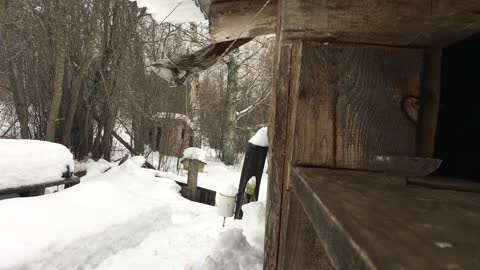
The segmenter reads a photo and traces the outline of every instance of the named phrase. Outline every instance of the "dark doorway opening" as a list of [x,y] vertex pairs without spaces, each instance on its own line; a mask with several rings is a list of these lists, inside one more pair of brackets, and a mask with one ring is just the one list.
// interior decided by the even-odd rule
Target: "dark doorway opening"
[[438,173],[443,176],[476,180],[480,182],[480,33],[448,47],[443,50],[442,66],[441,93],[435,148],[435,156],[443,161]]

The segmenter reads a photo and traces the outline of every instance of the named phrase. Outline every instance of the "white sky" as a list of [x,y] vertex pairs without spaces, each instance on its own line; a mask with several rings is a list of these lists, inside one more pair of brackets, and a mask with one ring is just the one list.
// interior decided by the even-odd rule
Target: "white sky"
[[172,23],[195,22],[199,22],[206,21],[199,7],[197,7],[194,0],[137,0],[138,7],[147,7],[147,11],[152,14],[155,20],[159,23],[164,20],[171,11],[180,3],[180,4],[175,10],[165,21]]

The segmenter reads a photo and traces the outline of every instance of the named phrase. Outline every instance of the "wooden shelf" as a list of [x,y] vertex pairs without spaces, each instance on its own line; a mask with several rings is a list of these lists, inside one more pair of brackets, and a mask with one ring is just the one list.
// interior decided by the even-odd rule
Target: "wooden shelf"
[[423,188],[409,185],[405,187],[406,179],[392,177],[379,173],[299,167],[294,167],[292,171],[293,175],[293,191],[305,211],[334,266],[339,269],[480,269],[480,193],[466,192]]

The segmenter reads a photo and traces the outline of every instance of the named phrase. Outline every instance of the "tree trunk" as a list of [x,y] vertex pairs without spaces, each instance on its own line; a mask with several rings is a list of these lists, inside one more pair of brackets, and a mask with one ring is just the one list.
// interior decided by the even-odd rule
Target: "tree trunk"
[[55,71],[54,86],[50,109],[48,117],[47,125],[46,138],[47,141],[55,142],[55,135],[58,113],[59,115],[60,104],[62,99],[63,89],[63,84],[65,64],[65,34],[62,28],[57,35],[55,42]]
[[[13,97],[16,112],[20,126],[21,139],[28,139],[29,137],[28,115],[27,98],[26,100],[25,90],[21,80],[18,68],[16,64],[15,59],[8,58],[6,65],[8,66],[8,76],[11,90]],[[3,46],[5,50],[14,46],[14,42],[11,40],[11,36],[9,34],[9,28],[11,28],[11,24],[9,24],[4,26],[3,31]],[[7,18],[8,0],[3,0],[3,7],[1,10],[3,18]]]
[[238,87],[238,66],[232,56],[227,63],[227,87],[226,91],[224,112],[225,130],[225,135],[222,141],[222,161],[227,165],[233,165],[235,161],[235,111],[235,99],[237,95]]

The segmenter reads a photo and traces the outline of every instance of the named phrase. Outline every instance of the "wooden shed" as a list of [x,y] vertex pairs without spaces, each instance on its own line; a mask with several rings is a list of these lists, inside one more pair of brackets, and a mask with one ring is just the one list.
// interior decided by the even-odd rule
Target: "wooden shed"
[[[343,1],[327,0],[195,0],[210,22],[210,35],[216,43],[189,57],[173,59],[174,65],[164,64],[162,68],[178,69],[171,74],[187,74],[215,63],[215,57],[243,44],[258,35],[276,34],[277,39],[274,69],[273,113],[270,125],[269,179],[267,201],[264,269],[480,269],[480,196],[477,184],[456,179],[391,176],[384,174],[375,162],[377,156],[433,157],[441,84],[442,49],[454,43],[480,32],[480,0],[406,0],[398,1],[376,0]],[[170,80],[180,82],[185,78],[177,77]]]
[[193,125],[189,118],[185,115],[177,113],[171,113],[161,112],[153,115],[153,126],[149,135],[150,147],[156,150],[159,150],[162,155],[182,157],[184,149],[193,146],[193,135],[194,137]]

